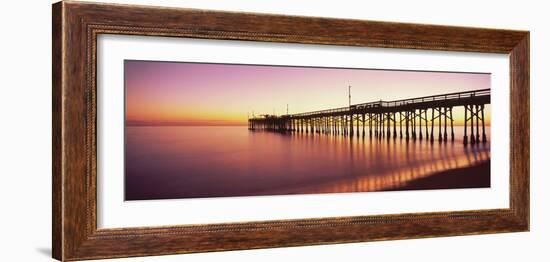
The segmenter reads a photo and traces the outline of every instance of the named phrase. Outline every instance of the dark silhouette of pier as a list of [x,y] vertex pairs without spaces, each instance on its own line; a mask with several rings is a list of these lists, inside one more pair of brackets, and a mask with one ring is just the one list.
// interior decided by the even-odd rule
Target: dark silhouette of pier
[[[453,107],[464,107],[464,129],[463,144],[487,143],[485,128],[485,105],[490,104],[490,89],[479,90],[444,94],[414,98],[391,101],[378,101],[352,105],[345,107],[293,114],[288,114],[279,116],[273,115],[265,115],[248,119],[248,129],[253,130],[259,129],[280,132],[297,132],[351,136],[367,136],[365,128],[368,127],[368,137],[380,139],[384,138],[421,140],[425,139],[432,142],[436,139],[440,142],[455,141]],[[434,137],[437,129],[437,138]],[[437,122],[437,128],[434,126]]]

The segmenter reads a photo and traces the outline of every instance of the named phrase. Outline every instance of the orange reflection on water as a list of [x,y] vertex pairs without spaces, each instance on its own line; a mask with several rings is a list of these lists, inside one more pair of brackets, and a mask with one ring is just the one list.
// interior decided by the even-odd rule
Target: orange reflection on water
[[[384,173],[371,176],[361,176],[357,178],[324,185],[320,185],[313,187],[297,189],[296,192],[319,193],[361,192],[380,191],[403,188],[410,182],[422,178],[429,177],[437,173],[455,169],[463,168],[478,165],[490,159],[490,152],[483,151],[476,154],[475,159],[471,159],[469,154],[441,160],[430,163],[423,164],[410,168],[405,167],[397,169],[391,169]],[[440,185],[434,185],[433,188],[443,188],[446,186]]]
[[367,191],[480,187],[490,187],[490,143],[463,147],[461,127],[455,127],[455,142],[439,143],[430,143],[425,140],[383,139],[338,136],[319,134],[291,133],[283,134],[264,131],[250,131],[245,127],[126,127],[126,200],[147,199],[272,195],[289,194],[363,192]]
[[[454,184],[444,183],[438,184],[438,180],[432,181],[425,181],[423,188],[416,188],[412,187],[409,189],[435,189],[473,187],[489,187],[490,176],[489,167],[490,155],[489,144],[483,144],[463,146],[460,138],[454,142],[431,143],[425,140],[405,140],[397,138],[383,139],[357,137],[329,136],[314,134],[304,134],[300,133],[291,135],[298,143],[312,144],[319,144],[326,140],[335,156],[345,155],[350,157],[350,163],[354,166],[359,166],[351,176],[335,181],[330,181],[325,183],[287,189],[284,194],[362,192],[396,190],[409,186],[410,182],[436,175],[443,176],[457,176],[457,174],[464,173],[464,179],[471,179],[471,175],[465,172],[476,172],[483,182],[475,181],[466,181],[466,186],[460,181]],[[281,193],[281,190],[265,193]],[[457,137],[463,137],[461,132]]]

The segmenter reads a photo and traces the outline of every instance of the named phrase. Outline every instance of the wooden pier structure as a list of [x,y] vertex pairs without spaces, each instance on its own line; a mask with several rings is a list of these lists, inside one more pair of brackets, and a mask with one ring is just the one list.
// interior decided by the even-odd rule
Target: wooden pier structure
[[[265,115],[248,119],[248,129],[253,130],[266,130],[280,132],[297,132],[317,134],[326,134],[365,137],[368,127],[368,137],[380,139],[384,138],[421,140],[425,139],[432,142],[436,139],[440,142],[455,141],[453,107],[464,107],[464,129],[463,144],[487,143],[485,124],[485,105],[490,104],[490,89],[443,94],[422,97],[391,101],[378,101],[352,105],[345,107],[294,114],[288,114],[279,116],[273,115]],[[433,127],[437,122],[437,128]]]

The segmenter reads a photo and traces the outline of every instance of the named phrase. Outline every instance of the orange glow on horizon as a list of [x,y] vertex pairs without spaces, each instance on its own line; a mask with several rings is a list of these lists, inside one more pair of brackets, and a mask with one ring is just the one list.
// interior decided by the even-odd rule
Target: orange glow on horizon
[[[131,124],[141,124],[216,125],[247,125],[247,117],[269,114],[285,115],[287,103],[291,114],[348,106],[347,86],[352,84],[352,104],[364,103],[382,100],[386,101],[449,93],[490,88],[490,75],[474,73],[423,72],[383,70],[321,68],[303,67],[261,66],[159,62],[137,61],[125,61],[125,79],[126,123]],[[453,108],[454,125],[461,126],[464,122],[464,110],[461,106]],[[485,109],[485,126],[490,125],[490,104]]]

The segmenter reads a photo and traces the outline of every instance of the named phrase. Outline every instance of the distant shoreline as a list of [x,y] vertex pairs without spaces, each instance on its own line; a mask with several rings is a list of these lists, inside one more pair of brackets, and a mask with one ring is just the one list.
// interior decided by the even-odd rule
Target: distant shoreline
[[199,125],[183,124],[126,124],[125,127],[247,127],[247,124],[222,124],[224,125],[218,124],[203,124]]

